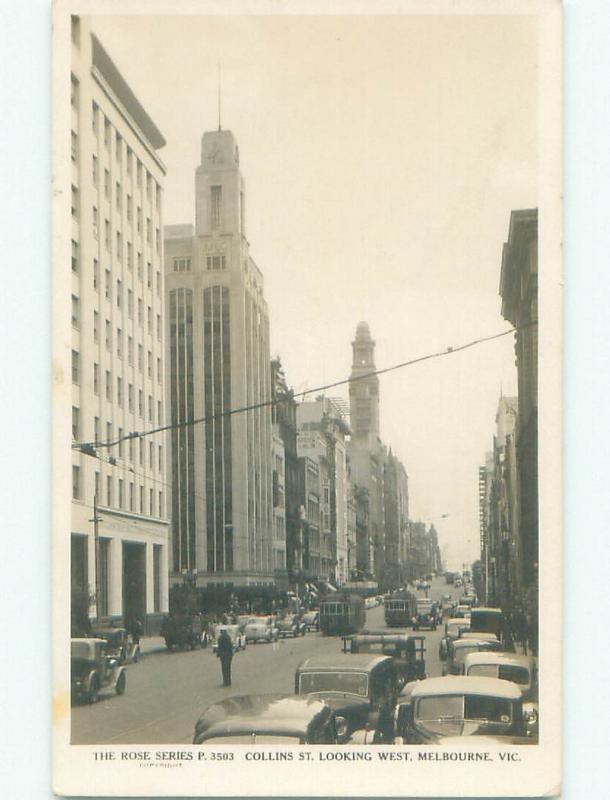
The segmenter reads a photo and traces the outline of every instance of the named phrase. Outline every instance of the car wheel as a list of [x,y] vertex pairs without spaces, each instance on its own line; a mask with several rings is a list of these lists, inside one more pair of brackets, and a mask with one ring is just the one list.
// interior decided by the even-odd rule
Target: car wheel
[[126,676],[125,672],[121,672],[117,680],[116,687],[116,695],[124,695],[126,688]]
[[91,681],[87,699],[88,699],[89,704],[93,704],[97,703],[99,696],[99,687],[97,677],[93,677]]

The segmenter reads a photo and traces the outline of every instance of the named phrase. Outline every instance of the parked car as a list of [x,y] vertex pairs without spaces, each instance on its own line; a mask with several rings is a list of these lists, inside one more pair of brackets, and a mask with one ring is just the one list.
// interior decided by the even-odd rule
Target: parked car
[[105,689],[113,690],[118,695],[124,694],[126,687],[126,674],[125,667],[121,665],[116,657],[107,655],[106,649],[107,645],[106,640],[99,638],[73,638],[71,642],[71,693],[73,702],[84,700],[92,704],[97,702],[100,692]]
[[106,655],[117,658],[120,664],[124,664],[128,662],[137,663],[141,656],[140,645],[133,642],[126,629],[121,627],[100,626],[93,629],[92,634],[95,638],[104,639],[106,642]]
[[298,697],[282,694],[245,695],[226,698],[206,708],[195,725],[193,744],[205,745],[262,744],[337,744],[337,738],[333,713],[328,704],[318,697]]
[[367,629],[356,635],[349,637],[344,637],[344,650],[352,654],[363,654],[382,655],[391,657],[397,672],[399,686],[414,680],[426,678],[425,645],[425,636],[415,636],[382,630],[373,630]]
[[338,742],[342,744],[358,740],[362,731],[375,743],[391,743],[393,735],[393,711],[398,692],[398,678],[392,657],[378,655],[339,653],[334,656],[321,656],[308,658],[298,666],[295,676],[295,693],[299,695],[314,695],[327,702],[335,714]]
[[305,623],[296,615],[288,615],[279,619],[276,624],[280,638],[291,637],[305,636],[307,629]]
[[446,660],[443,664],[442,671],[444,675],[464,675],[464,661],[467,655],[471,653],[483,651],[493,651],[498,652],[503,650],[502,644],[497,641],[488,641],[469,638],[460,638],[450,642]]
[[279,641],[279,631],[272,616],[257,616],[245,625],[244,633],[246,638],[246,642],[250,643]]
[[250,613],[246,615],[238,615],[236,618],[236,623],[240,628],[242,632],[245,630],[246,625],[252,622],[256,621],[256,617]]
[[171,650],[174,646],[181,649],[186,648],[194,649],[203,646],[207,643],[207,638],[203,623],[203,616],[199,613],[192,614],[170,614],[163,618],[160,634],[165,640],[167,649]]
[[314,610],[307,612],[303,615],[302,620],[308,632],[312,630],[316,631],[320,631],[320,622],[319,611]]
[[470,619],[471,613],[470,606],[465,605],[461,604],[458,604],[454,612],[454,617],[457,618]]
[[416,612],[412,620],[413,628],[416,631],[423,627],[428,628],[435,631],[437,627],[437,609],[435,604],[426,598],[419,598],[417,601],[417,605]]
[[509,744],[522,743],[533,743],[537,738],[537,722],[523,707],[521,693],[516,685],[498,679],[481,677],[447,677],[429,679],[409,684],[401,692],[395,712],[395,744],[440,744],[450,737],[484,736],[488,739]]
[[232,641],[234,653],[246,649],[246,636],[241,630],[238,624],[219,624],[215,626],[214,635],[213,652],[216,654],[218,639],[222,630],[226,631]]
[[503,612],[500,608],[479,607],[472,609],[471,616],[471,630],[477,632],[482,632],[495,633],[499,639],[502,639],[506,632],[506,623]]
[[537,669],[535,659],[531,656],[527,656],[504,652],[483,652],[469,654],[464,661],[465,675],[479,677],[491,677],[513,682],[520,688],[524,702],[537,703],[538,698]]
[[470,622],[469,620],[462,618],[449,618],[445,625],[445,634],[441,639],[439,646],[439,657],[443,662],[447,658],[450,642],[461,637],[463,633],[469,630]]

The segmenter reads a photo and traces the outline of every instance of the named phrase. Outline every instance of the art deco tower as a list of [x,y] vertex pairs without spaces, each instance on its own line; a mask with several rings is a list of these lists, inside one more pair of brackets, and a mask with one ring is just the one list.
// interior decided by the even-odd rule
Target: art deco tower
[[269,405],[228,416],[228,410],[269,402],[271,394],[268,315],[263,293],[263,276],[251,258],[245,232],[244,181],[240,171],[238,146],[232,133],[221,129],[203,134],[200,163],[195,176],[196,226],[169,226],[165,233],[166,298],[169,323],[168,354],[171,423],[204,418],[204,423],[176,428],[172,433],[172,575],[196,569],[198,583],[230,583],[236,586],[272,583],[271,536],[272,482],[271,459],[271,417]]

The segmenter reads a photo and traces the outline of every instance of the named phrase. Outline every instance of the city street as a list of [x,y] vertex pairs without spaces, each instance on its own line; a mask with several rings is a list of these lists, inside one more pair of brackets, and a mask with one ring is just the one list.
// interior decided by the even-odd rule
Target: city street
[[[109,693],[101,695],[98,704],[75,706],[72,710],[72,744],[116,744],[120,743],[167,744],[191,743],[196,720],[202,710],[217,699],[237,694],[284,692],[294,692],[294,673],[299,662],[309,656],[339,652],[342,646],[341,637],[327,637],[312,632],[301,638],[280,640],[277,644],[249,644],[245,650],[235,655],[232,666],[232,687],[222,688],[220,664],[211,649],[170,653],[162,651],[148,655],[139,664],[127,666],[127,691],[122,697]],[[435,631],[425,631],[428,676],[441,675],[441,663],[438,656],[438,647],[442,632],[440,627]],[[444,579],[436,578],[429,593],[433,599],[439,599],[445,593],[459,594],[459,590],[445,584]],[[384,627],[383,606],[378,606],[367,611],[367,627]]]

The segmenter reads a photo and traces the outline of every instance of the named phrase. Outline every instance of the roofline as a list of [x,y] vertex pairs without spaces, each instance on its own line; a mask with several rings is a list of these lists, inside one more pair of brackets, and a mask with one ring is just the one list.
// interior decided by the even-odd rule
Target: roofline
[[[516,685],[512,685],[511,682],[496,678],[460,676],[448,676],[440,678],[431,678],[419,681],[412,691],[411,695],[414,699],[420,696],[443,695],[476,694],[493,694],[516,700],[522,698],[522,692]],[[430,685],[433,681],[434,685]]]

